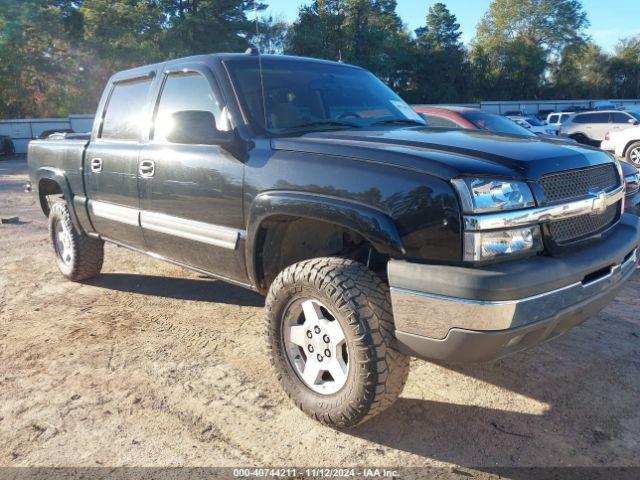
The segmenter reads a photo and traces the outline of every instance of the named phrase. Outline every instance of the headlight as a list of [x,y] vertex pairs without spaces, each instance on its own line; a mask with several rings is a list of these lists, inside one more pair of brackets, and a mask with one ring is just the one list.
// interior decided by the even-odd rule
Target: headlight
[[478,232],[465,232],[465,244],[464,260],[476,262],[489,260],[505,256],[514,256],[534,253],[543,249],[540,227],[537,226],[500,231]]
[[531,207],[535,205],[531,190],[527,184],[523,182],[485,179],[481,178],[467,178],[463,179],[454,179],[453,184],[461,199],[464,213],[480,213],[519,209]]

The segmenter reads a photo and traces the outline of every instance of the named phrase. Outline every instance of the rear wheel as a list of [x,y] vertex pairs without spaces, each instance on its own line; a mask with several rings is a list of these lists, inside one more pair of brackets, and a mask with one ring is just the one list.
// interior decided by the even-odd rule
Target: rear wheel
[[49,218],[49,232],[59,269],[64,276],[73,281],[80,281],[97,276],[101,271],[104,253],[104,244],[102,240],[90,238],[83,233],[77,231],[72,221],[66,203],[52,203]]
[[635,142],[629,146],[626,152],[625,156],[628,162],[632,164],[637,167],[640,167],[640,142]]
[[319,258],[292,265],[279,274],[271,286],[266,303],[269,342],[272,362],[282,387],[299,408],[318,421],[336,428],[350,428],[376,415],[392,404],[401,392],[409,371],[409,359],[394,348],[393,323],[387,285],[363,265],[351,260],[338,258]]

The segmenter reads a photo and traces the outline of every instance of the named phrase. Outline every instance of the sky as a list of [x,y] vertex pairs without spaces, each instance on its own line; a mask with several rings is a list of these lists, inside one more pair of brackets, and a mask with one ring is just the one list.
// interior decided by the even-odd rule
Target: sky
[[[640,0],[583,0],[583,5],[591,24],[588,32],[594,41],[606,50],[612,52],[619,39],[640,33],[640,26],[637,21],[640,17]],[[451,12],[456,15],[462,31],[462,40],[466,43],[470,41],[475,34],[476,25],[489,6],[491,0],[440,0],[445,3]],[[424,24],[428,8],[439,0],[396,0],[398,4],[397,11],[407,26],[413,31]],[[310,0],[263,0],[269,7],[268,12],[292,22],[296,18],[299,7],[310,3]]]

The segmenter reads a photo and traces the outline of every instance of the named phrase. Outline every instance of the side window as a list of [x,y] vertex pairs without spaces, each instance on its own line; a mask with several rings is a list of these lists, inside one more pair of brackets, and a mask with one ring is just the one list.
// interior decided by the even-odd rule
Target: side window
[[574,119],[574,123],[593,123],[593,115],[591,114],[580,114],[582,115],[577,115]]
[[141,125],[144,120],[145,109],[148,91],[151,84],[151,79],[147,78],[144,79],[124,82],[115,84],[111,93],[106,109],[103,121],[100,137],[107,139],[130,140],[137,140]]
[[423,117],[428,121],[428,126],[433,127],[459,128],[458,124],[451,120],[437,115],[427,114],[423,114]]
[[592,118],[591,123],[595,123],[600,124],[609,123],[609,113],[594,113],[596,114],[592,114]]
[[548,123],[550,124],[554,124],[558,122],[558,115],[551,115],[549,118]]
[[626,114],[619,112],[614,112],[612,115],[612,122],[616,124],[627,124],[631,118]]
[[194,72],[186,72],[168,75],[163,87],[155,118],[153,139],[165,141],[173,126],[172,114],[179,111],[193,110],[210,112],[214,115],[217,129],[225,132],[230,129],[222,103],[211,87],[207,79],[201,74]]

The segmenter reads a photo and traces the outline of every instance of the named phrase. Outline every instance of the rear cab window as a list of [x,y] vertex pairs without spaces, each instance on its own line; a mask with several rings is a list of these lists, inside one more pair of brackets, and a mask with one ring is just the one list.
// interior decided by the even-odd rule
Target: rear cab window
[[110,94],[105,110],[99,137],[103,139],[123,140],[130,141],[138,140],[141,127],[144,122],[147,102],[147,95],[152,82],[152,78],[147,77],[143,78],[115,83]]

